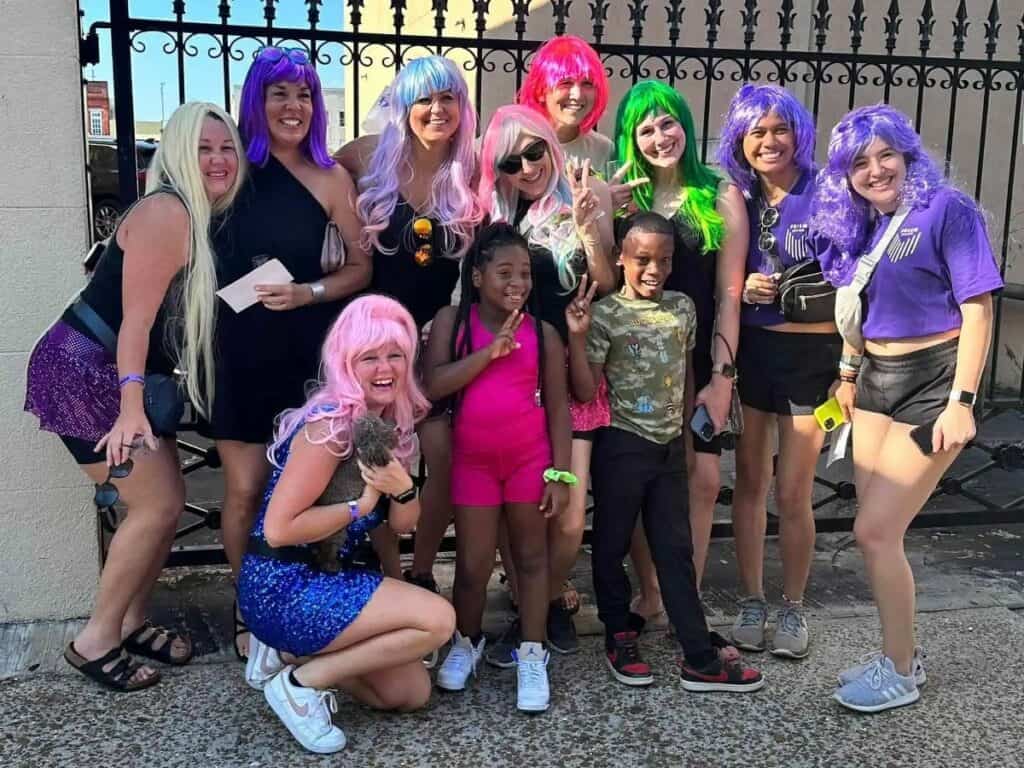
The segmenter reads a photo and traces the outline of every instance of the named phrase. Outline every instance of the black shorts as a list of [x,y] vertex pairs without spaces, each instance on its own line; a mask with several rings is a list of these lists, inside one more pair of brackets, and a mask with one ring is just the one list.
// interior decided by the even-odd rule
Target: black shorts
[[95,452],[95,446],[98,441],[88,440],[76,437],[58,435],[58,436],[79,465],[87,465],[106,461],[106,451]]
[[912,425],[925,425],[935,420],[946,407],[954,380],[959,339],[955,338],[924,349],[901,355],[881,357],[866,355],[857,382],[856,408],[886,415],[899,422]]
[[738,370],[738,388],[741,401],[744,405],[764,412],[785,415],[808,415],[828,399],[829,389],[838,376],[837,368],[842,349],[842,338],[837,334],[777,332],[751,326],[742,326],[740,335],[737,366]]

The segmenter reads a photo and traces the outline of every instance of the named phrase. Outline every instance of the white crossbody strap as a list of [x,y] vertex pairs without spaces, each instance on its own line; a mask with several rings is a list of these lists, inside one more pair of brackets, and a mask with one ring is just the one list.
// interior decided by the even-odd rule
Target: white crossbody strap
[[878,262],[910,211],[907,206],[901,205],[890,221],[883,235],[870,252],[859,259],[853,279],[850,285],[857,295],[861,293],[869,281]]

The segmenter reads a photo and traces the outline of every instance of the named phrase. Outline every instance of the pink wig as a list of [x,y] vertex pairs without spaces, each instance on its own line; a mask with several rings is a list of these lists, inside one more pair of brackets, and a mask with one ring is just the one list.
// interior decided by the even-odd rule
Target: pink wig
[[590,112],[579,127],[582,135],[594,128],[603,115],[609,100],[609,86],[604,67],[596,51],[581,38],[569,34],[553,38],[539,48],[533,58],[527,75],[517,95],[517,103],[527,106],[549,119],[544,97],[563,80],[589,80],[595,86],[595,102]]
[[355,299],[342,312],[329,331],[322,350],[321,381],[303,406],[285,411],[280,415],[274,440],[268,450],[268,459],[278,467],[278,451],[302,425],[323,421],[327,423],[327,436],[311,441],[323,445],[345,459],[352,455],[351,424],[366,413],[365,395],[354,372],[355,364],[362,355],[394,342],[405,355],[407,363],[405,376],[399,381],[396,401],[384,411],[383,417],[395,423],[399,439],[394,455],[407,467],[415,448],[414,425],[428,413],[430,405],[415,380],[414,365],[418,336],[417,327],[409,312],[398,302],[390,298],[372,294]]

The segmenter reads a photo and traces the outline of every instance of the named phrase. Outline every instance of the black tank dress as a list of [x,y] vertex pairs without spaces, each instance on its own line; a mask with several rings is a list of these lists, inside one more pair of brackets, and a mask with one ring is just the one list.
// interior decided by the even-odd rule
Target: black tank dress
[[676,231],[672,272],[664,285],[666,289],[683,292],[695,302],[697,324],[693,363],[696,391],[710,383],[712,363],[712,340],[716,310],[716,284],[718,251],[701,253],[701,236],[688,225],[679,214],[672,218]]
[[[218,304],[216,394],[210,422],[200,430],[209,437],[253,443],[266,443],[271,439],[275,418],[285,409],[303,405],[308,385],[318,378],[321,347],[327,331],[345,304],[345,300],[303,306],[289,311],[270,311],[258,303],[236,314],[224,301]],[[277,257],[298,283],[309,283],[325,277],[319,262],[328,216],[316,197],[271,154],[263,168],[254,168],[231,212],[215,233],[219,285],[227,285],[266,261]]]
[[455,248],[455,243],[445,230],[432,220],[429,240],[430,259],[417,258],[417,253],[426,241],[418,239],[413,230],[413,221],[420,217],[400,195],[386,228],[379,236],[383,246],[394,252],[386,253],[374,247],[373,256],[373,273],[369,292],[390,296],[400,302],[412,315],[419,329],[432,320],[438,311],[451,303],[451,296],[459,275],[459,260],[448,256]]

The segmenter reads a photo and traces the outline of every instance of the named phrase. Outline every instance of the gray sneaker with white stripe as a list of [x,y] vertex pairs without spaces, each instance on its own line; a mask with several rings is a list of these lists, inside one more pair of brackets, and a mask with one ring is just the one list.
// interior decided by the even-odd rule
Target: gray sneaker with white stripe
[[[838,680],[840,686],[845,685],[861,676],[865,670],[878,660],[882,655],[882,650],[875,650],[862,656],[857,664],[839,673]],[[912,674],[919,689],[927,683],[927,678],[923,662],[926,654],[921,646],[915,646],[911,667]]]
[[914,703],[919,699],[920,694],[913,675],[903,676],[896,671],[891,659],[883,655],[866,667],[860,675],[837,690],[833,697],[843,706],[856,711],[867,713],[874,713]]

